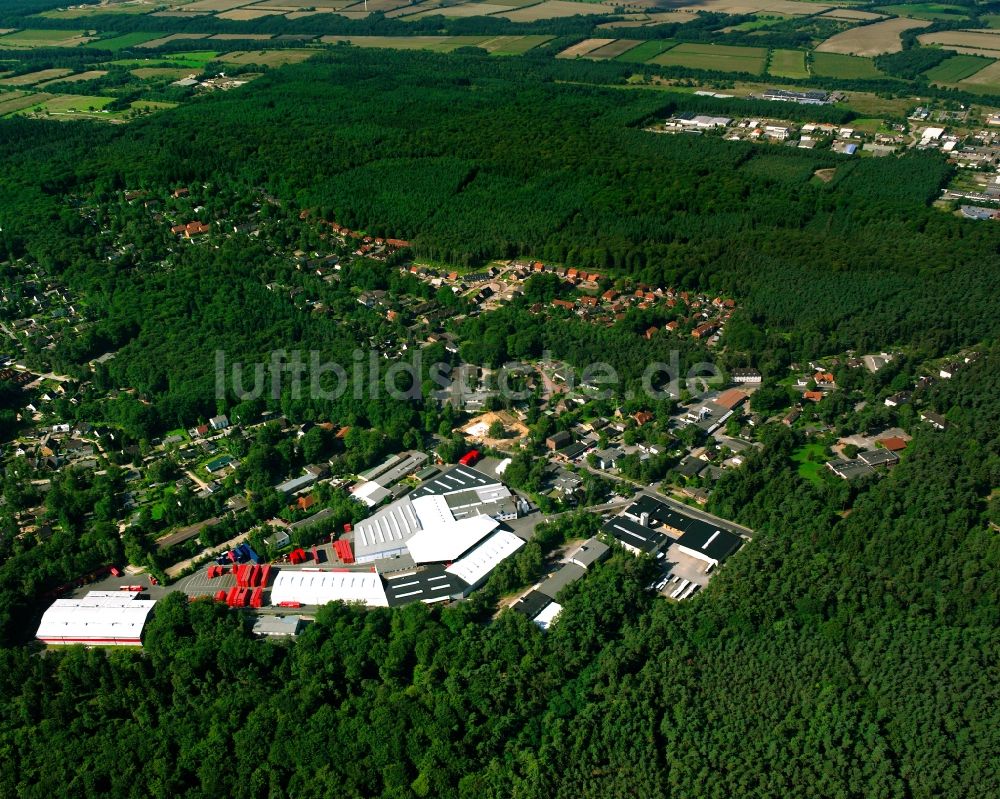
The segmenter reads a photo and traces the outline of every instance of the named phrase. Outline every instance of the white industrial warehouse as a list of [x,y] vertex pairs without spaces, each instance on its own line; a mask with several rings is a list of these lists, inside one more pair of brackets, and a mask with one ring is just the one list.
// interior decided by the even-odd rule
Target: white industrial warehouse
[[105,591],[91,591],[85,597],[77,599],[57,599],[43,616],[35,637],[47,644],[70,644],[140,646],[144,627],[156,600],[139,599],[139,592]]
[[290,602],[296,602],[306,605],[322,605],[332,601],[361,602],[370,607],[388,607],[388,602],[384,586],[378,572],[298,570],[280,570],[271,589],[271,605],[278,605]]
[[[501,521],[515,519],[526,507],[499,480],[469,466],[456,466],[430,479],[404,497],[398,499],[355,526],[354,552],[357,564],[370,564],[371,571],[280,570],[271,590],[271,606],[292,603],[320,605],[330,601],[361,602],[370,607],[392,606],[418,601],[429,603],[461,598],[483,583],[496,566],[526,543],[514,533],[499,529]],[[384,578],[377,572],[388,560],[408,555],[415,568]]]
[[[457,557],[498,527],[500,521],[518,518],[520,508],[517,500],[499,480],[471,467],[456,466],[426,482],[406,496],[392,503],[356,525],[354,551],[358,564],[411,554],[417,563],[443,561]],[[458,543],[448,546],[448,541],[465,542],[465,546],[456,550]],[[442,548],[450,548],[451,554],[441,554]],[[415,545],[410,547],[411,539],[415,539]]]

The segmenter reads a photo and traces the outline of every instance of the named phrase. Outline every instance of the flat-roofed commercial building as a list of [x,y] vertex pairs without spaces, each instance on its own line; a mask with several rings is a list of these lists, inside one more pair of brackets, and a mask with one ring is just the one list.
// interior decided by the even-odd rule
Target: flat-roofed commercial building
[[446,569],[447,572],[456,576],[468,585],[466,593],[479,586],[502,561],[524,546],[525,542],[513,533],[501,530],[473,549]]
[[70,644],[140,646],[145,625],[156,601],[138,599],[139,592],[117,592],[95,591],[80,599],[57,599],[43,616],[35,637],[47,644]]
[[345,571],[326,572],[305,570],[283,570],[278,572],[271,589],[271,606],[278,606],[286,602],[296,602],[306,605],[323,605],[331,601],[358,602],[371,607],[388,607],[388,601],[381,577],[377,572]]

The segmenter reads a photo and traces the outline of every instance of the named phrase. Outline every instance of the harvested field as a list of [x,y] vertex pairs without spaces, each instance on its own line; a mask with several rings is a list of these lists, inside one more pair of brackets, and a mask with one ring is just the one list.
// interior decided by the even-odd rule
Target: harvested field
[[414,16],[428,10],[440,7],[443,0],[427,0],[413,5],[401,7],[391,11],[385,12],[386,19],[397,18],[401,18],[410,19]]
[[495,15],[517,22],[533,22],[539,20],[582,15],[605,15],[613,13],[611,9],[597,3],[575,2],[571,0],[546,0],[540,4],[516,9],[508,12]]
[[219,19],[224,19],[236,21],[248,21],[264,17],[278,15],[284,13],[276,9],[260,9],[246,8],[244,9],[236,9],[219,13],[214,16]]
[[[393,10],[408,5],[407,0],[368,0],[368,12],[384,12]],[[342,6],[343,9],[364,10],[364,3],[353,2],[353,4]]]
[[833,6],[797,0],[696,0],[679,7],[675,10],[698,11],[717,13],[727,13],[740,15],[767,12],[796,16],[811,16],[828,10]]
[[617,58],[643,42],[639,40],[619,39],[609,44],[592,51],[585,57],[600,60],[612,59]]
[[179,33],[172,34],[137,45],[137,47],[145,49],[147,48],[151,49],[161,47],[175,41],[184,40],[195,40],[207,38],[209,34],[201,33]]
[[648,63],[666,66],[680,66],[704,70],[734,72],[745,72],[758,75],[763,72],[768,51],[764,48],[745,47],[707,44],[682,43],[651,59]]
[[880,10],[900,16],[928,20],[962,21],[968,19],[967,10],[961,6],[931,3],[906,3],[902,4],[882,6]]
[[254,64],[276,67],[291,63],[301,63],[319,52],[319,49],[284,49],[280,50],[248,51],[235,51],[217,56],[220,62],[239,65]]
[[198,12],[202,11],[213,12],[225,11],[250,4],[253,0],[194,0],[196,1],[186,5],[182,8],[186,12]]
[[36,88],[42,88],[49,85],[60,83],[76,83],[99,78],[107,75],[107,70],[91,70],[71,75],[50,80],[37,84]]
[[925,27],[931,24],[929,21],[895,18],[867,25],[861,26],[836,34],[817,46],[816,51],[821,52],[863,56],[873,56],[902,51],[901,33],[908,29]]
[[617,40],[608,38],[593,38],[584,40],[571,46],[557,55],[556,58],[574,58],[583,56],[589,53],[612,43]]
[[662,24],[685,24],[698,18],[697,12],[687,11],[667,11],[636,15],[632,18],[603,23],[599,27],[603,29],[650,27]]
[[37,105],[56,95],[41,92],[30,93],[22,92],[12,92],[0,95],[0,116],[12,114]]
[[[411,16],[412,18],[439,15],[449,18],[461,18],[490,15],[511,10],[510,6],[484,2],[482,3],[465,3],[458,5],[427,10]],[[370,2],[368,8],[373,8]],[[399,7],[396,4],[393,8]]]
[[993,63],[969,77],[964,79],[959,83],[959,87],[971,91],[980,91],[988,93],[996,93],[1000,94],[1000,61]]
[[819,76],[850,79],[857,78],[877,78],[885,76],[875,66],[871,59],[855,56],[835,53],[815,52],[812,55],[812,73]]
[[1000,31],[963,31],[942,31],[918,36],[918,40],[923,44],[937,44],[950,49],[964,48],[958,52],[988,55],[992,51],[1000,51]]
[[404,50],[429,50],[435,52],[447,53],[464,46],[476,46],[493,37],[481,36],[437,36],[433,35],[419,36],[352,36],[332,35],[322,37],[321,41],[330,43],[347,42],[354,46],[366,48],[382,48]]
[[990,59],[1000,58],[1000,53],[995,49],[955,46],[948,46],[944,48],[959,54],[962,54],[978,56]]
[[72,8],[53,9],[42,12],[38,16],[51,19],[79,19],[92,16],[119,14],[128,14],[139,15],[149,13],[151,9],[150,3],[103,3],[98,5],[79,6]]
[[251,6],[256,9],[265,8],[276,8],[284,10],[314,9],[318,10],[325,9],[340,9],[354,4],[357,0],[311,0],[297,3],[292,0],[262,0],[255,2]]
[[62,77],[71,74],[73,70],[65,68],[51,68],[4,79],[0,79],[0,85],[11,86],[30,86],[44,81]]
[[240,40],[249,41],[266,41],[272,39],[272,34],[216,34],[209,37],[210,40],[227,41],[236,41]]
[[492,54],[499,55],[520,55],[551,40],[553,37],[549,35],[527,35],[523,36],[502,36],[493,38],[476,45]]
[[777,49],[771,52],[768,74],[778,77],[793,78],[807,78],[809,74],[806,64],[806,55],[805,51]]
[[855,20],[861,20],[865,21],[883,19],[885,15],[854,9],[836,8],[819,15],[824,17],[828,17],[836,19]]
[[86,37],[86,31],[50,30],[26,29],[0,37],[0,47],[13,48],[73,47],[90,41],[92,37]]
[[198,70],[189,68],[148,67],[146,68],[139,68],[130,70],[131,74],[142,80],[163,79],[177,80],[188,77],[193,74],[198,74]]
[[975,55],[955,55],[923,73],[929,81],[946,84],[953,84],[972,76],[994,63],[986,58]]

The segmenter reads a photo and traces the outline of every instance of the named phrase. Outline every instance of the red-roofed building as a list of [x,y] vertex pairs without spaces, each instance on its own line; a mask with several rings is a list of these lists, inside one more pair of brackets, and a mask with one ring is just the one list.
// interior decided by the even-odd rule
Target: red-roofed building
[[894,436],[876,441],[887,450],[891,452],[896,452],[904,450],[907,446],[907,442],[903,439],[897,436]]
[[724,391],[715,399],[715,403],[729,410],[739,406],[748,398],[747,394],[737,389],[729,389]]
[[803,398],[810,401],[816,402],[820,402],[825,395],[820,391],[805,391],[803,394]]
[[638,411],[631,416],[636,421],[637,425],[641,426],[651,421],[654,417],[652,413],[647,411]]
[[657,327],[651,326],[645,331],[644,336],[647,340],[650,340],[659,332]]

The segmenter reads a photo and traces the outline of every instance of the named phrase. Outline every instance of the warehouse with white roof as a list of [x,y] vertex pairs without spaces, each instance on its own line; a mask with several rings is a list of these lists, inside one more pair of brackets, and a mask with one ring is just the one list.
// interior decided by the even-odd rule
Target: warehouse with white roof
[[444,562],[458,557],[498,527],[499,521],[517,518],[518,510],[515,500],[508,488],[495,478],[470,467],[456,466],[430,479],[406,496],[392,503],[355,525],[354,551],[356,562],[364,563],[411,554],[416,563]]
[[276,606],[286,603],[296,602],[306,605],[323,605],[331,601],[359,602],[371,607],[388,607],[388,601],[382,579],[377,572],[291,570],[281,570],[275,578],[271,591],[271,605]]
[[140,646],[145,625],[156,600],[139,599],[139,592],[92,591],[80,599],[57,599],[43,616],[35,637],[47,644],[75,644],[113,646]]
[[446,568],[446,572],[456,576],[468,585],[466,594],[483,583],[490,573],[501,562],[526,544],[522,539],[510,532],[501,530],[493,534],[492,536]]

